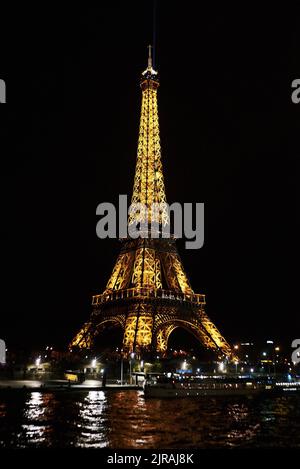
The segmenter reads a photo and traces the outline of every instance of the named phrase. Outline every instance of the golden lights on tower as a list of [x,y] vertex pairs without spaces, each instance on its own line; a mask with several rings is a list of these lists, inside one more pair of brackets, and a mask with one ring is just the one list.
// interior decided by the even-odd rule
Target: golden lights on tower
[[[179,326],[189,331],[207,348],[215,351],[219,354],[232,358],[234,354],[230,346],[204,311],[205,295],[194,293],[184,269],[176,247],[174,237],[153,239],[147,237],[134,239],[129,237],[122,240],[122,247],[104,292],[93,297],[93,311],[90,319],[73,339],[70,347],[91,348],[97,335],[103,332],[107,326],[121,327],[123,331],[123,349],[125,353],[138,353],[144,350],[152,350],[162,353],[166,352],[170,334]],[[161,154],[158,113],[157,94],[159,84],[158,73],[152,67],[151,49],[149,46],[148,66],[141,76],[142,101],[136,164],[132,198],[131,202],[135,209],[128,217],[128,228],[135,223],[143,223],[147,227],[156,221],[161,233],[169,223],[169,214],[167,208]],[[160,210],[152,210],[155,204],[159,206]]]

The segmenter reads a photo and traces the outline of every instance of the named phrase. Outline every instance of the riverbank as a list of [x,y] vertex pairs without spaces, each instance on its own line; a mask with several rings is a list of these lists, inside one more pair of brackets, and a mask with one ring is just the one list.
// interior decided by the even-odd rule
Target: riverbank
[[83,383],[79,384],[73,384],[65,380],[51,380],[47,381],[35,380],[0,380],[0,391],[16,390],[25,391],[32,391],[32,390],[44,392],[53,391],[84,391],[111,390],[130,390],[141,389],[141,386],[126,384],[122,385],[118,384],[106,384],[104,387],[101,380],[87,380]]

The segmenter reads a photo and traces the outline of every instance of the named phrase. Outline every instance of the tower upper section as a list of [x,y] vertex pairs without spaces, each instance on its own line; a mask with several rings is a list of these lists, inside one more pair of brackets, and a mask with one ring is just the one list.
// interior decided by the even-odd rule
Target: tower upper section
[[131,202],[133,211],[129,216],[129,226],[134,223],[142,223],[147,227],[153,223],[157,223],[161,231],[169,222],[169,215],[166,203],[166,199],[162,165],[159,126],[157,98],[157,90],[159,86],[158,72],[152,68],[151,45],[149,47],[148,65],[146,69],[141,75],[140,85],[142,90],[142,101],[137,154],[136,167],[134,181],[133,193]]

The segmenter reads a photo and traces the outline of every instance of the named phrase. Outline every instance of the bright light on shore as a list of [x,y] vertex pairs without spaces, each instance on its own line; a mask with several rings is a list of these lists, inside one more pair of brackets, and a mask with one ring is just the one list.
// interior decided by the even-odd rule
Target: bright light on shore
[[219,364],[219,371],[223,372],[224,370],[224,364],[225,363],[221,362]]

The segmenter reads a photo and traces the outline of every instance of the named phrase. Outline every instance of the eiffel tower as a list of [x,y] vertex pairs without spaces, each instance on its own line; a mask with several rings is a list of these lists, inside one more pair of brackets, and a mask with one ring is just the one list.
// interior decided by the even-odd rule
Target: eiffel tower
[[[135,239],[128,237],[121,240],[122,246],[111,275],[103,293],[93,296],[92,302],[93,310],[91,316],[71,342],[70,347],[91,349],[96,336],[110,327],[121,327],[123,334],[123,354],[135,353],[139,355],[151,351],[162,355],[166,353],[169,336],[178,326],[192,333],[205,348],[215,351],[220,356],[233,357],[233,350],[204,311],[205,295],[194,293],[186,274],[176,248],[174,237],[151,237],[141,236]],[[142,223],[149,227],[155,220],[161,234],[170,222],[167,208],[161,156],[157,99],[159,80],[157,71],[152,68],[151,46],[149,46],[148,66],[141,76],[142,101],[136,167],[131,206],[146,207],[129,214],[128,223],[128,232],[133,224]],[[153,211],[153,204],[160,204],[161,210]]]

